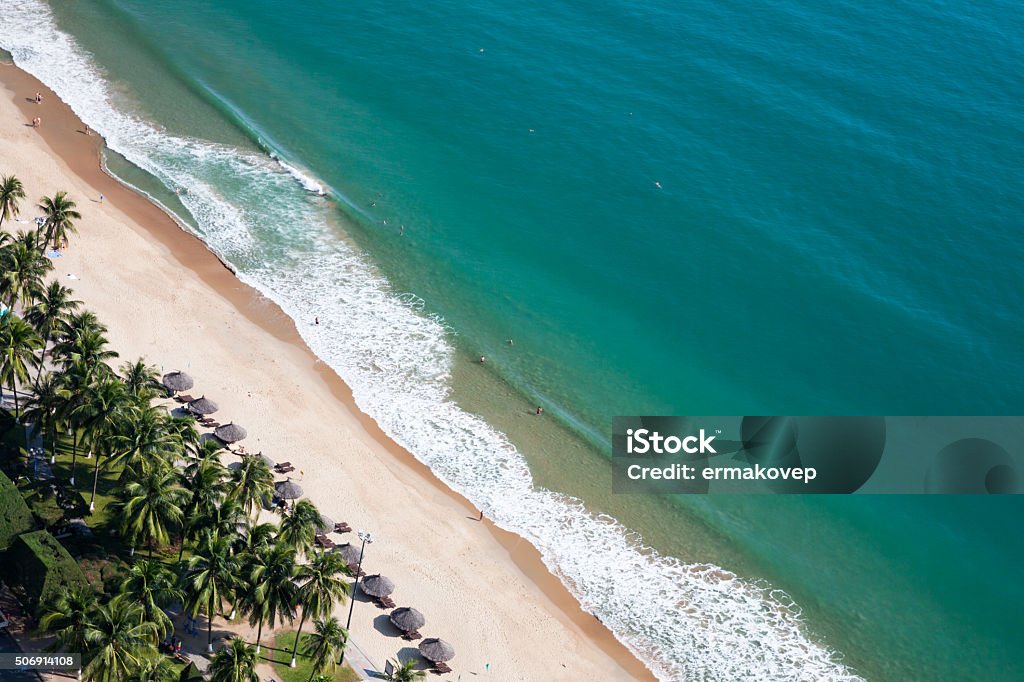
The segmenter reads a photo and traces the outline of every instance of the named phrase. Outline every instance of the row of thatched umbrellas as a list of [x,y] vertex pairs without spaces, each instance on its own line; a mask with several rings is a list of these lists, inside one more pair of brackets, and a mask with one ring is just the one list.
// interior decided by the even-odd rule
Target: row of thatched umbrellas
[[[187,373],[176,371],[163,375],[162,382],[165,388],[174,393],[191,389],[195,385],[193,380]],[[223,442],[229,445],[244,440],[247,436],[247,431],[240,425],[232,423],[217,426],[214,430],[214,435]],[[202,396],[188,402],[186,407],[189,412],[195,415],[207,416],[219,411],[219,406],[211,399]]]
[[[419,610],[409,607],[402,607],[394,610],[389,617],[393,625],[404,633],[416,632],[425,625],[426,619]],[[419,650],[424,657],[435,663],[444,663],[454,658],[454,648],[448,642],[435,638],[427,638],[420,643]],[[363,592],[378,599],[387,597],[395,591],[395,583],[387,577],[377,574],[364,578],[360,586]],[[176,371],[163,375],[162,384],[173,393],[191,389],[194,383],[191,377],[184,372]],[[243,440],[247,435],[245,428],[233,423],[217,426],[213,434],[224,443],[230,444]],[[218,412],[219,406],[212,400],[202,396],[187,402],[187,409],[193,414],[205,416]],[[290,479],[275,483],[275,490],[280,499],[295,500],[303,495],[302,487]],[[349,542],[337,548],[346,563],[353,566],[358,565],[360,558],[360,549]],[[332,532],[335,528],[335,522],[328,517],[321,515],[318,530],[323,533]],[[270,458],[260,454],[261,458],[272,468],[275,464]]]

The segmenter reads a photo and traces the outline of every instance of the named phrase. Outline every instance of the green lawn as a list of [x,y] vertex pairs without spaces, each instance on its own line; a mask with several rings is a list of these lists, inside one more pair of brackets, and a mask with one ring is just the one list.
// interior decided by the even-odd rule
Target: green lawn
[[[264,646],[262,654],[271,660],[281,682],[309,682],[312,670],[309,660],[303,656],[300,649],[296,668],[289,667],[291,657],[290,653],[295,640],[295,631],[279,634],[275,639],[273,648]],[[355,682],[360,679],[359,675],[346,665],[336,668],[333,678],[334,682]],[[306,641],[306,632],[303,632],[303,640]]]

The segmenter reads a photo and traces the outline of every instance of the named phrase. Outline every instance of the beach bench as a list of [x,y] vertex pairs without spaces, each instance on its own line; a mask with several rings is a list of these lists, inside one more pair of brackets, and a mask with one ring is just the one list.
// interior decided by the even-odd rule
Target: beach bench
[[452,672],[451,668],[446,664],[442,662],[435,662],[434,665],[434,672],[437,674],[446,674]]
[[422,636],[419,632],[414,630],[415,631],[406,632],[401,635],[402,639],[409,641],[414,641],[422,638]]
[[335,524],[334,531],[335,533],[342,534],[352,532],[352,528],[347,523],[343,522],[339,522]]
[[326,549],[335,548],[335,543],[331,540],[324,534],[317,533],[315,537],[315,543],[320,546]]

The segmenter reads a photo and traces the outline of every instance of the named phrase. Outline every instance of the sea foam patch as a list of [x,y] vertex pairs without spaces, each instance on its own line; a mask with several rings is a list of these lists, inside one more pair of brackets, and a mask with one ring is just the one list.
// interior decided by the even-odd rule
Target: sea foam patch
[[104,76],[70,36],[58,29],[47,6],[37,0],[14,0],[0,14],[0,45],[12,53],[17,64],[45,82],[119,153],[178,192],[211,249],[237,269],[239,277],[274,300],[295,320],[321,319],[321,325],[296,325],[310,347],[348,383],[360,408],[449,485],[479,506],[498,525],[522,536],[539,548],[544,561],[589,611],[597,616],[662,679],[859,680],[831,651],[806,636],[798,609],[783,593],[736,576],[723,568],[660,556],[613,518],[594,515],[578,500],[535,487],[525,460],[507,438],[480,418],[461,410],[449,397],[453,349],[442,321],[425,315],[417,298],[395,293],[358,253],[331,234],[322,207],[313,206],[308,193],[324,189],[309,177],[266,156],[203,141],[170,135],[157,125],[114,108]]

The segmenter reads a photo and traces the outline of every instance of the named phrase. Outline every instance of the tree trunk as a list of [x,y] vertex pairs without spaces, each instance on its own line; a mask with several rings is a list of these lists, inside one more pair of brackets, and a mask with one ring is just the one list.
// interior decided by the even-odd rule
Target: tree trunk
[[301,632],[307,613],[307,609],[303,606],[303,613],[300,619],[300,624],[297,632],[292,654],[292,658],[290,663],[290,667],[295,668],[297,665],[297,657],[296,659],[297,648],[299,645],[301,637]]
[[18,394],[15,383],[15,381],[12,377],[12,383],[11,387],[14,395],[15,409],[15,420],[16,424],[19,423],[19,403]]
[[256,653],[259,654],[261,650],[261,636],[262,632],[263,618],[261,617],[259,621],[258,628],[257,642],[256,649]]
[[75,483],[75,474],[77,454],[78,431],[75,427],[73,438],[73,455],[71,471],[70,483],[73,487]]
[[98,474],[101,456],[98,452],[96,455],[96,460],[94,470],[94,480],[92,490],[92,494],[90,502],[90,512],[94,510],[94,506],[98,483]]
[[209,653],[213,653],[212,638],[212,622],[214,615],[214,600],[211,598],[208,609],[208,643],[207,650]]

